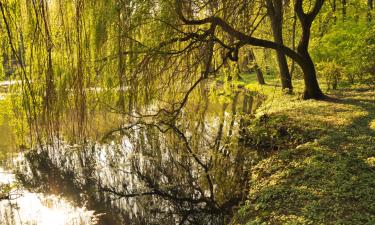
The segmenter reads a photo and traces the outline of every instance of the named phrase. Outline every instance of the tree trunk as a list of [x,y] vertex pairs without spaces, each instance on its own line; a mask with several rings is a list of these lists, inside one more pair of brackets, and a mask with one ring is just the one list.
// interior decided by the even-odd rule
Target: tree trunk
[[259,66],[256,61],[255,55],[253,50],[251,49],[249,52],[249,61],[253,62],[254,64],[254,69],[256,73],[257,77],[258,83],[262,85],[266,84],[264,78],[263,74]]
[[[284,45],[283,41],[282,26],[283,15],[282,6],[282,1],[280,0],[268,0],[266,1],[267,5],[267,10],[269,18],[270,18],[272,31],[274,38],[275,43],[279,44],[280,45]],[[289,70],[286,57],[284,53],[280,50],[276,50],[277,58],[279,69],[282,87],[282,89],[289,89],[289,91],[292,91],[293,87],[292,86],[291,76]]]
[[347,6],[347,1],[346,0],[342,0],[342,19],[345,23],[346,18]]
[[334,23],[335,25],[337,20],[336,9],[337,7],[336,0],[333,0],[332,3],[332,10],[334,14],[333,21],[334,19]]
[[[295,13],[294,13],[292,29],[292,50],[295,51],[296,49],[296,31],[297,21],[297,17]],[[294,60],[292,60],[290,72],[291,77],[292,77],[295,69],[295,64],[296,64]]]
[[373,4],[373,0],[368,0],[368,9],[367,16],[368,22],[371,22],[372,20],[372,16]]
[[266,84],[264,78],[263,74],[259,67],[258,68],[257,64],[255,69],[256,73],[258,82],[260,85],[264,85]]
[[316,71],[315,67],[308,52],[305,52],[303,56],[303,63],[299,65],[302,69],[304,78],[304,82],[305,88],[303,96],[304,99],[323,99],[325,96],[322,92],[320,88],[317,80]]
[[301,56],[301,60],[299,64],[303,72],[305,88],[303,96],[304,99],[322,99],[326,96],[322,92],[317,81],[316,70],[313,62],[308,51],[308,47],[310,36],[311,23],[307,18],[301,19],[302,33],[302,37],[297,49],[298,54]]
[[277,56],[277,59],[279,67],[280,75],[281,79],[282,89],[289,89],[291,92],[293,89],[291,79],[291,75],[290,75],[287,62],[286,57],[281,51],[277,50],[276,52]]
[[298,17],[301,24],[302,32],[302,36],[297,48],[297,52],[300,57],[298,63],[301,67],[303,71],[304,80],[305,88],[303,98],[306,99],[324,99],[325,97],[320,88],[317,79],[315,67],[313,62],[308,51],[312,23],[323,4],[325,0],[317,0],[314,7],[311,12],[307,14],[303,12],[302,0],[297,0],[295,6],[295,11]]
[[270,68],[268,64],[269,56],[269,49],[265,48],[263,49],[264,57],[265,67],[266,75],[270,75],[271,73]]

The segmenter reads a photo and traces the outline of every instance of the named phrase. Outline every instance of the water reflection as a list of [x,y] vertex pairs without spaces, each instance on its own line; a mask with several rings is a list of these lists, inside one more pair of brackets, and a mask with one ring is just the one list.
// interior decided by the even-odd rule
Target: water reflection
[[[78,205],[62,197],[60,192],[51,193],[39,191],[38,189],[26,189],[18,180],[14,172],[15,168],[21,169],[25,167],[25,160],[22,154],[18,152],[20,148],[22,149],[25,147],[19,145],[16,135],[15,126],[21,126],[19,121],[15,123],[12,113],[12,104],[8,94],[0,93],[0,225],[86,225],[97,224],[99,215],[94,210],[89,210],[85,207],[85,203]],[[21,137],[22,141],[28,137]]]
[[0,225],[49,225],[84,225],[97,224],[97,217],[93,211],[88,210],[84,207],[76,207],[64,199],[59,196],[39,193],[39,194],[30,192],[15,185],[14,174],[7,172],[0,168],[0,188],[7,191],[0,194]]
[[[94,141],[88,141],[80,145],[71,145],[60,140],[56,140],[50,145],[36,151],[29,152],[24,159],[13,163],[18,168],[16,178],[21,185],[34,193],[45,193],[37,197],[41,202],[34,204],[46,207],[38,211],[47,213],[50,208],[46,206],[47,198],[53,198],[49,202],[55,213],[72,214],[78,223],[89,224],[96,218],[96,223],[104,225],[131,224],[177,224],[214,225],[227,224],[231,214],[237,209],[233,208],[247,196],[249,176],[248,172],[256,157],[256,153],[242,146],[238,139],[251,114],[262,100],[262,96],[247,93],[237,92],[230,102],[212,103],[207,96],[201,101],[187,105],[177,118],[161,117],[146,121],[137,121],[105,135],[106,139],[101,143]],[[4,205],[2,215],[11,215],[12,205]],[[35,220],[33,224],[43,224],[43,222]],[[31,213],[28,218],[36,218]],[[68,202],[66,208],[62,202]],[[61,224],[72,224],[68,221]],[[78,213],[76,218],[72,212]]]
[[11,153],[16,151],[15,138],[10,125],[9,122],[9,115],[5,114],[4,112],[2,116],[0,111],[0,161],[2,158],[6,158],[7,154]]

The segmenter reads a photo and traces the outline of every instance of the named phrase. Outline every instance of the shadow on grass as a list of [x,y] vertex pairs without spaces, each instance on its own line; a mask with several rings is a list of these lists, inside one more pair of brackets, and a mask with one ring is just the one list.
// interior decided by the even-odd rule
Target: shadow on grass
[[[375,120],[375,99],[374,92],[369,92],[370,98],[364,98],[362,95],[358,98],[355,93],[351,92],[343,98],[331,98],[327,101],[337,104],[350,105],[359,108],[367,114],[364,116],[360,116],[352,120],[351,124],[347,126],[341,128],[335,131],[341,135],[331,135],[331,138],[326,141],[327,144],[331,143],[330,147],[336,147],[333,146],[342,143],[350,144],[351,143],[360,144],[356,147],[360,147],[364,144],[370,147],[375,151],[375,130],[371,128],[371,122]],[[362,88],[354,91],[363,93],[367,92],[371,89],[364,89]],[[334,139],[338,137],[340,139]]]
[[[308,122],[314,128],[322,126],[327,123],[318,120],[337,112],[337,117],[348,116],[350,122],[335,126],[325,127],[315,141],[310,142],[293,149],[286,149],[261,160],[252,170],[252,185],[250,189],[249,200],[246,205],[239,212],[234,223],[243,224],[375,224],[375,131],[370,128],[370,124],[375,118],[375,100],[373,91],[363,90],[359,91],[344,92],[344,96],[327,99],[328,104],[324,103],[317,104],[313,103],[300,106],[304,117],[312,117],[317,113],[321,113],[319,107],[329,107],[322,112],[325,116],[314,118]],[[298,118],[294,118],[289,115],[290,119],[297,123],[301,122]],[[350,118],[350,113],[356,114]]]

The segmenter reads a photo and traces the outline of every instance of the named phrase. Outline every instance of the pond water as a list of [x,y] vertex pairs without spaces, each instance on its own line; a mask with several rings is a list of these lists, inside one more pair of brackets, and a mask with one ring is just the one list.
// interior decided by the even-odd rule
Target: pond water
[[16,180],[15,176],[11,171],[7,171],[0,167],[0,185],[8,187],[10,191],[7,195],[6,200],[3,193],[3,198],[0,202],[0,224],[8,225],[15,224],[29,224],[52,225],[50,224],[59,225],[70,225],[93,224],[97,224],[97,216],[93,210],[89,210],[84,207],[79,207],[57,195],[32,192],[22,187],[15,187]]
[[248,170],[256,159],[256,154],[241,145],[239,138],[243,128],[251,117],[253,112],[262,102],[262,96],[238,92],[231,100],[220,103],[207,99],[197,103],[187,105],[177,118],[157,118],[130,125],[125,124],[119,129],[113,129],[101,138],[89,138],[82,142],[65,141],[60,138],[55,138],[47,145],[31,150],[20,151],[19,146],[12,146],[14,136],[11,131],[11,127],[6,120],[1,120],[0,146],[2,154],[0,166],[0,183],[1,187],[0,202],[0,224],[34,224],[38,225],[51,224],[71,225],[90,224],[115,225],[120,224],[226,224],[238,204],[246,198],[249,177]]
[[7,115],[3,114],[3,118],[1,118],[0,131],[0,219],[0,225],[29,225],[52,225],[64,225],[97,224],[97,215],[94,211],[86,209],[84,206],[78,206],[70,202],[63,198],[58,194],[57,195],[30,190],[22,186],[22,184],[17,178],[15,172],[20,169],[25,160],[24,154],[18,153],[15,144],[15,138],[8,120]]

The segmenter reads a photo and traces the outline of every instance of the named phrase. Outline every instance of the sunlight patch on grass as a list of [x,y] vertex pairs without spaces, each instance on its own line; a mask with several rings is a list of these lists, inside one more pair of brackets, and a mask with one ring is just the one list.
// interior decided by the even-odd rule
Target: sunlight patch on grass
[[357,90],[338,90],[329,92],[334,101],[302,101],[298,95],[284,95],[270,87],[262,87],[267,94],[268,98],[266,102],[258,112],[257,117],[268,118],[268,122],[274,118],[283,117],[286,124],[298,128],[305,141],[294,148],[287,148],[281,149],[260,160],[252,169],[252,177],[250,181],[249,196],[247,203],[239,212],[238,217],[239,224],[373,224],[374,218],[371,214],[363,212],[375,212],[375,188],[375,150],[374,146],[375,136],[375,91],[371,89]]
[[374,130],[375,132],[375,119],[371,121],[370,121],[369,125],[370,129]]
[[366,159],[366,164],[370,166],[371,167],[375,167],[375,157],[370,157]]

